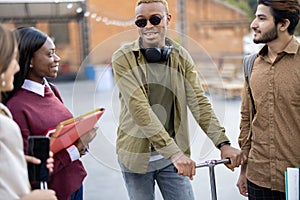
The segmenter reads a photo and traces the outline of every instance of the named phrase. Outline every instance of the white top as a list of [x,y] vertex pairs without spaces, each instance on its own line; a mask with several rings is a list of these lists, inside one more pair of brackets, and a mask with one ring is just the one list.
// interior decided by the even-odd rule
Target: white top
[[17,124],[12,120],[12,116],[9,110],[0,102],[0,108],[6,112],[8,116],[0,114],[0,159],[1,163],[0,168],[0,198],[13,200],[14,199],[19,199],[30,192],[30,186],[28,178],[27,166],[23,150],[23,142],[20,130]]

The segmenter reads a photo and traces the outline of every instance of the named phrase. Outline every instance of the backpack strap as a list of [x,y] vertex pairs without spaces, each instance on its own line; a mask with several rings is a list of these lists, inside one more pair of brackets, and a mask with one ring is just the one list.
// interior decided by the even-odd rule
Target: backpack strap
[[[248,92],[250,99],[249,106],[250,116],[250,121],[251,123],[256,113],[255,105],[250,85],[250,78],[254,62],[257,56],[257,54],[250,54],[252,55],[245,56],[243,61],[243,65],[244,71],[245,81],[247,82],[247,86]],[[250,129],[247,137],[247,141],[246,142],[251,138],[252,134],[252,128],[250,124]],[[243,146],[245,145],[244,143]]]
[[255,54],[250,54],[252,55],[245,56],[243,61],[244,71],[245,79],[249,87],[250,87],[250,78],[252,70],[253,65],[255,60],[257,56],[256,52]]
[[56,91],[54,87],[50,82],[49,85],[52,91],[55,95],[56,97],[57,95]]

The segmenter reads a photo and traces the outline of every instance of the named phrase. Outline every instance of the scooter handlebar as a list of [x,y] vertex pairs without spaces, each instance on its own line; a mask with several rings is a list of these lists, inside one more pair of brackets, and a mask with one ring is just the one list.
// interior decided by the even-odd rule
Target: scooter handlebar
[[208,160],[203,163],[200,163],[196,165],[196,168],[198,168],[210,166],[214,166],[220,164],[229,164],[231,162],[230,159],[231,158],[225,158],[227,159],[215,160]]

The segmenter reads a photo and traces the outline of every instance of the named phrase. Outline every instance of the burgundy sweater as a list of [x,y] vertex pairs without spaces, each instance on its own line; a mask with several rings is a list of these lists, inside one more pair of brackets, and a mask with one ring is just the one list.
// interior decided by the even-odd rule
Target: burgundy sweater
[[[27,155],[27,138],[31,135],[44,135],[48,128],[53,128],[62,121],[73,117],[72,113],[69,111],[63,103],[57,87],[52,84],[55,90],[55,95],[48,87],[45,91],[44,97],[30,91],[21,88],[7,103],[7,106],[10,110],[14,119],[20,127],[22,133],[24,145],[24,151]],[[59,200],[69,200],[71,196],[81,185],[86,175],[86,172],[81,161],[79,160],[72,162],[67,151],[63,150],[54,155],[54,172],[50,175],[49,188],[55,190]]]

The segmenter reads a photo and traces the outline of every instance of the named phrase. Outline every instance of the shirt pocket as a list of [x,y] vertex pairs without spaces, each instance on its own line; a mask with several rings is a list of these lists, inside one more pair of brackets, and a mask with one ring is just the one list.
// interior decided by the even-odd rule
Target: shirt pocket
[[[291,98],[290,100],[291,106],[297,107],[295,108],[299,109],[300,107],[300,96],[299,92],[295,92],[295,93]],[[299,90],[300,92],[300,89]]]

